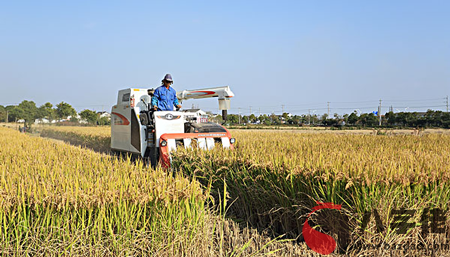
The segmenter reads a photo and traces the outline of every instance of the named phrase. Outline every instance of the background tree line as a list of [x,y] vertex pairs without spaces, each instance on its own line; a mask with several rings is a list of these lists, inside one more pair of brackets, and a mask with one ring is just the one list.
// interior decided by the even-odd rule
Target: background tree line
[[[48,102],[38,107],[36,105],[33,101],[24,100],[18,105],[0,106],[0,122],[14,122],[18,120],[25,120],[25,126],[30,127],[34,123],[36,119],[46,119],[50,121],[59,120],[66,120],[69,116],[71,122],[79,122],[76,111],[70,104],[63,102],[60,103],[55,106]],[[105,117],[101,117],[94,111],[85,109],[79,113],[80,118],[87,121],[89,124],[106,125],[110,125],[110,120]]]
[[[271,115],[264,114],[259,116],[253,114],[249,115],[245,115],[229,114],[227,120],[226,124],[230,125],[245,124],[279,125],[284,124],[288,125],[335,126],[340,126],[375,127],[379,125],[379,117],[372,113],[363,113],[358,115],[357,110],[349,114],[339,115],[336,112],[331,118],[326,114],[321,115],[315,114],[291,115],[287,113],[280,115],[271,114]],[[23,119],[28,127],[35,122],[36,119],[46,119],[50,121],[59,120],[66,120],[69,116],[71,122],[79,123],[76,110],[68,103],[62,102],[54,106],[48,102],[38,107],[33,101],[24,100],[18,105],[0,106],[0,122],[13,122]],[[385,127],[435,127],[450,128],[450,113],[436,110],[429,110],[426,112],[389,112],[381,116],[381,124]],[[110,125],[110,120],[106,117],[101,117],[94,111],[86,109],[79,113],[79,117],[90,124],[105,125]],[[221,120],[220,114],[215,120]]]
[[[342,126],[353,127],[379,127],[379,117],[373,113],[363,113],[358,115],[357,110],[349,114],[340,115],[335,113],[333,117],[329,117],[326,113],[320,116],[316,114],[290,115],[287,112],[280,115],[271,114],[271,115],[264,114],[259,116],[252,115],[243,115],[229,114],[226,123],[229,125],[246,124],[279,125],[283,124],[290,125],[333,126],[344,127]],[[389,112],[381,116],[381,123],[383,127],[433,127],[450,128],[450,113],[441,111],[428,110],[427,112]]]

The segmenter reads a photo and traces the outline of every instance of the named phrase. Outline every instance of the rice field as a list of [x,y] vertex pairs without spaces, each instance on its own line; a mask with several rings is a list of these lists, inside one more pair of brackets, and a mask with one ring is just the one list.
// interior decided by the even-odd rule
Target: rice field
[[71,144],[86,147],[97,151],[106,153],[110,152],[111,133],[109,125],[108,127],[62,127],[58,127],[44,128],[41,132],[41,137],[48,137],[56,139],[70,142]]
[[[66,254],[86,251],[91,254],[104,252],[116,255],[125,255],[142,251],[154,252],[176,243],[179,236],[184,237],[195,229],[204,212],[204,202],[206,195],[197,182],[182,178],[170,176],[159,170],[150,172],[140,163],[132,163],[128,160],[119,160],[87,150],[38,138],[34,138],[6,129],[0,129],[0,172],[1,176],[0,197],[0,219],[2,223],[0,232],[2,253],[39,254]],[[134,248],[137,242],[151,239],[153,244],[143,244],[140,248]]]
[[[29,140],[14,132],[7,137],[19,138],[12,140],[1,140],[2,174],[15,170],[14,176],[2,176],[2,219],[11,220],[7,229],[15,233],[2,233],[4,246],[11,251],[18,249],[27,251],[19,245],[29,236],[41,233],[43,239],[51,233],[69,249],[83,249],[81,243],[71,238],[79,231],[87,231],[83,236],[94,249],[106,249],[113,253],[120,253],[119,245],[136,241],[129,239],[138,231],[168,231],[167,226],[163,228],[155,224],[177,225],[173,237],[164,234],[151,249],[155,251],[164,245],[179,245],[171,252],[178,255],[187,250],[192,241],[179,239],[189,234],[198,241],[202,235],[220,235],[198,222],[207,220],[208,208],[215,206],[221,216],[253,229],[265,230],[270,238],[294,239],[303,251],[306,247],[303,242],[302,227],[307,215],[318,202],[331,202],[342,205],[342,212],[348,217],[351,232],[350,241],[340,245],[336,251],[357,255],[363,253],[358,246],[370,244],[404,244],[417,245],[446,244],[448,233],[432,233],[426,238],[422,236],[423,214],[426,210],[436,208],[448,211],[450,196],[449,178],[450,164],[450,135],[445,133],[435,134],[379,135],[375,134],[363,135],[323,133],[317,134],[264,131],[231,131],[237,141],[235,151],[227,151],[217,148],[212,151],[180,150],[175,155],[172,173],[159,170],[150,171],[139,163],[116,159],[81,148],[35,138],[40,142],[28,145]],[[110,133],[109,127],[86,128],[52,127],[43,130],[40,135],[64,140],[75,145],[88,147],[100,152],[109,147]],[[399,235],[393,226],[393,211],[401,208],[415,211],[408,221],[413,224],[404,234]],[[321,231],[339,238],[329,213],[323,213],[310,219]],[[365,214],[378,212],[384,230],[380,233],[373,217],[363,230],[359,231]],[[67,211],[78,209],[94,210],[95,222],[87,226],[82,222],[89,213]],[[49,224],[65,225],[73,231],[67,234],[48,230]],[[214,255],[234,255],[224,245],[216,244]],[[297,250],[288,249],[274,255],[295,256]],[[53,211],[66,211],[66,216],[50,215]],[[247,253],[243,242],[240,249],[244,257]],[[34,219],[35,207],[40,218]],[[129,225],[113,226],[113,224],[132,224],[128,232]],[[35,150],[42,144],[47,145],[41,150]],[[129,213],[139,213],[138,219]],[[409,253],[415,257],[424,253]],[[449,221],[446,216],[444,223],[448,227]],[[154,223],[150,216],[160,219]],[[389,252],[378,255],[392,256]],[[17,226],[23,221],[27,226]],[[207,246],[215,244],[205,241]],[[28,226],[33,227],[31,234]]]
[[[393,136],[353,135],[341,135],[325,134],[321,135],[269,132],[251,132],[242,131],[233,133],[238,142],[236,151],[197,151],[193,154],[180,151],[176,159],[176,166],[185,173],[199,177],[214,181],[215,187],[220,187],[226,182],[235,207],[231,207],[231,212],[237,217],[256,226],[270,226],[276,232],[289,234],[294,237],[300,235],[305,216],[317,202],[330,202],[343,205],[343,209],[354,219],[354,232],[362,221],[363,215],[376,209],[387,228],[386,234],[376,234],[374,223],[365,236],[354,238],[354,241],[367,242],[375,239],[381,242],[391,242],[428,243],[413,235],[420,233],[420,216],[425,208],[439,208],[448,211],[450,196],[449,178],[450,164],[450,136],[433,134],[420,136],[409,135]],[[400,208],[416,210],[415,216],[409,222],[416,221],[416,226],[404,237],[393,235],[391,211]]]
[[286,256],[293,253],[299,256],[308,251],[305,247],[276,241],[250,228],[242,229],[235,223],[225,219],[221,211],[226,207],[223,203],[221,208],[210,208],[210,188],[203,187],[197,180],[158,169],[154,170],[144,165],[139,160],[135,162],[96,152],[84,147],[72,146],[63,142],[30,136],[7,128],[0,128],[0,253],[4,256],[187,256],[257,256],[279,254]]

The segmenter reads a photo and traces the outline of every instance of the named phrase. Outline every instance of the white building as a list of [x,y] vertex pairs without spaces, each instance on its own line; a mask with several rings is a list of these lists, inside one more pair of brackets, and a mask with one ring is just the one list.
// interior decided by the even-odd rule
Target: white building
[[38,124],[47,124],[51,123],[50,120],[46,119],[47,118],[44,118],[40,119],[35,119],[35,122],[33,123]]
[[98,114],[100,118],[107,117],[107,118],[111,118],[111,114],[105,111],[101,111],[103,112],[97,112],[97,114]]

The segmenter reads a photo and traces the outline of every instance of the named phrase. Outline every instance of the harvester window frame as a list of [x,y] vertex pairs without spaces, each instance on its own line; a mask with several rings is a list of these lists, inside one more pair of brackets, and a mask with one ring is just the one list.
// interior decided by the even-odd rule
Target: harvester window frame
[[130,100],[130,93],[127,93],[123,94],[122,98],[122,102],[127,102],[127,104]]

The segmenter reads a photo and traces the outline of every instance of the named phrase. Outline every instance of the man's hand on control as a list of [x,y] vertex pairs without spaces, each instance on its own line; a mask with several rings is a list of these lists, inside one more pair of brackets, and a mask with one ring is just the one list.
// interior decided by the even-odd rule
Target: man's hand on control
[[179,109],[182,107],[179,103],[177,106],[178,110]]
[[156,112],[157,110],[157,106],[154,106],[153,108]]

